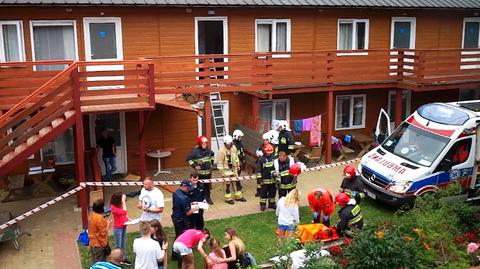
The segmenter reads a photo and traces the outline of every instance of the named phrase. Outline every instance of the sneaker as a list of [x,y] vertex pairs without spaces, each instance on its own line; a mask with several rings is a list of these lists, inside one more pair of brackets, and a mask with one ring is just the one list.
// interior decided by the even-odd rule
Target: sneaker
[[125,260],[120,263],[123,265],[131,266],[133,264],[127,259],[123,259]]
[[240,198],[238,199],[234,199],[237,201],[246,202],[248,201],[244,198]]
[[232,200],[226,200],[225,202],[229,204],[233,204],[236,203]]

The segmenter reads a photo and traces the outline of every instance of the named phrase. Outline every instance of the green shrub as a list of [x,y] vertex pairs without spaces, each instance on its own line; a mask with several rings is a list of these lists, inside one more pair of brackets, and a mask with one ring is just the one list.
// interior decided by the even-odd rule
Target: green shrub
[[305,260],[303,266],[299,269],[339,269],[340,265],[335,262],[332,257],[326,256],[321,256],[321,248],[323,244],[318,241],[311,241],[304,245],[305,253]]

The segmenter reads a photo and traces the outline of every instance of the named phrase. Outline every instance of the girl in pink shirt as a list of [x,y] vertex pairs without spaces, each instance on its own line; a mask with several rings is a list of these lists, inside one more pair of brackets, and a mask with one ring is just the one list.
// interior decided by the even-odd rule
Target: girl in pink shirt
[[113,217],[114,221],[114,225],[113,229],[115,241],[115,248],[121,248],[123,252],[125,258],[123,264],[127,265],[131,264],[126,257],[126,227],[125,223],[129,220],[127,212],[126,201],[126,197],[121,191],[112,195],[110,203],[111,205],[111,210]]
[[211,260],[205,252],[203,248],[204,243],[208,239],[209,235],[208,229],[197,230],[195,229],[188,229],[178,236],[173,245],[173,250],[177,255],[181,256],[182,269],[194,269],[194,257],[192,248],[196,246],[199,253],[206,260],[207,264],[211,264]]
[[211,238],[210,241],[211,253],[207,256],[211,259],[211,263],[208,267],[208,269],[228,269],[228,264],[225,262],[220,263],[219,260],[221,259],[225,259],[226,257],[225,251],[221,248],[219,241],[215,238]]

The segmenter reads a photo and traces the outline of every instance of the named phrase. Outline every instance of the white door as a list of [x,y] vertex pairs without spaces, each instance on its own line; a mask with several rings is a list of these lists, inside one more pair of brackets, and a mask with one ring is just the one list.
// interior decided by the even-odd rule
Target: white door
[[[122,38],[121,19],[117,17],[107,17],[103,18],[93,17],[86,17],[84,21],[85,53],[87,61],[118,61],[123,60],[123,47]],[[116,70],[123,70],[123,65],[96,65],[94,66],[87,66],[87,71]],[[110,76],[108,77],[88,77],[87,81],[116,80],[120,80],[124,78],[123,76]],[[89,87],[88,90],[104,89],[121,88],[124,86],[119,85],[115,86]]]
[[[391,130],[393,130],[398,126],[395,126],[395,116],[396,110],[395,112],[396,104],[396,92],[395,90],[391,90],[390,92],[389,90],[388,101],[388,114],[391,121],[390,122],[390,126]],[[408,115],[410,115],[411,101],[411,91],[407,90],[403,90],[402,93],[402,108],[401,121],[405,120]]]
[[[228,135],[229,133],[229,101],[227,100],[222,100],[221,104],[225,126],[225,130]],[[211,149],[215,154],[216,155],[219,149],[217,145],[217,139],[215,133],[214,123],[213,120],[213,115],[211,118],[211,125],[212,123],[211,130],[212,135],[211,140],[211,146],[210,144]],[[204,121],[202,117],[198,117],[198,134],[199,136],[206,133],[204,129]],[[219,137],[218,144],[220,148],[223,146],[223,137]],[[199,102],[198,106],[202,107],[204,106],[204,102]],[[219,106],[218,101],[212,104],[215,108],[215,106]]]
[[377,119],[377,123],[375,133],[375,138],[377,142],[377,143],[381,144],[391,133],[390,123],[390,119],[388,115],[383,108],[379,111],[379,115]]
[[[114,138],[117,152],[116,159],[117,171],[116,169],[115,173],[126,173],[127,167],[126,141],[125,120],[125,115],[124,111],[119,113],[97,114],[91,114],[89,119],[90,129],[91,146],[95,148],[100,137],[103,128],[107,128],[109,135]],[[100,164],[102,171],[102,175],[106,174],[105,173],[105,168],[103,162],[101,158],[101,151],[98,155],[98,160]]]
[[[392,17],[391,32],[391,49],[415,49],[416,29],[416,17]],[[407,63],[415,61],[412,59],[404,59],[403,69],[413,69],[413,66]],[[399,68],[395,65],[391,65],[389,69],[395,69]],[[405,55],[414,55],[414,52],[405,52]],[[412,75],[412,73],[404,72],[404,75]],[[392,59],[391,62],[398,62],[397,59]],[[397,53],[392,52],[392,55],[397,55]],[[395,72],[391,74],[396,74]]]

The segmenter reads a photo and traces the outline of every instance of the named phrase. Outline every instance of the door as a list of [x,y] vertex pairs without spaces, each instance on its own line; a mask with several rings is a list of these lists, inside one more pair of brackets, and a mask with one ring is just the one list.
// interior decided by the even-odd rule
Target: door
[[[195,17],[195,55],[210,54],[228,54],[228,42],[227,21],[227,17]],[[210,68],[210,71],[221,71],[226,70],[226,68],[220,67]],[[229,60],[226,58],[215,58],[214,62],[225,62]],[[196,63],[203,63],[204,60],[196,60]],[[223,78],[223,76],[214,76],[213,78]],[[204,68],[201,68],[196,71],[202,72]],[[198,77],[198,79],[202,79],[204,77]]]
[[[395,109],[396,105],[396,92],[395,90],[391,90],[390,92],[389,90],[388,101],[388,114],[391,121],[390,122],[390,126],[391,130],[393,130],[398,126],[395,126],[395,113],[396,113]],[[406,90],[402,90],[402,113],[401,117],[402,121],[405,120],[408,115],[410,115],[411,101],[411,91]]]
[[[229,134],[229,101],[222,100],[221,103],[222,110],[224,119],[225,129],[226,133]],[[210,146],[212,151],[216,154],[217,154],[218,150],[217,141],[213,120],[213,114],[212,112],[211,123],[211,132],[212,136],[210,142],[211,140],[211,144]],[[205,127],[205,122],[203,117],[198,117],[198,135],[204,135],[206,134]],[[217,102],[212,102],[212,107],[216,109],[221,105]],[[220,137],[218,143],[220,147],[220,149],[223,145],[223,137]],[[198,103],[199,107],[204,107],[204,102],[200,102]]]
[[[416,29],[416,18],[412,17],[393,17],[391,27],[391,49],[415,49]],[[407,63],[415,61],[412,59],[404,59],[404,69],[413,69],[413,66]],[[404,55],[414,55],[414,52],[410,52],[406,51]],[[399,68],[395,65],[391,65],[389,69],[395,69]],[[412,73],[404,72],[404,75],[412,75]],[[391,62],[398,62],[398,59],[392,59]],[[392,55],[397,55],[397,52],[392,52]]]
[[[92,18],[84,18],[85,53],[87,61],[118,61],[123,60],[122,30],[121,27],[121,19],[116,17],[104,18],[90,17]],[[94,66],[87,66],[87,71],[123,70],[123,65],[96,65]],[[87,81],[117,80],[120,80],[124,78],[123,76],[109,76],[107,77],[87,77]],[[92,90],[103,89],[122,88],[122,85],[111,85],[113,86],[90,87],[87,89]]]
[[391,134],[390,121],[390,119],[388,115],[383,108],[379,111],[379,115],[377,119],[377,123],[375,133],[375,138],[377,143],[380,144]]
[[[126,141],[125,122],[125,112],[119,113],[97,114],[91,114],[89,120],[90,126],[90,130],[91,146],[95,148],[100,137],[103,128],[107,128],[109,135],[114,138],[117,152],[116,159],[117,170],[113,173],[126,173],[127,167]],[[102,170],[102,175],[106,174],[105,173],[105,168],[103,162],[101,158],[101,154],[98,154],[98,160]]]

